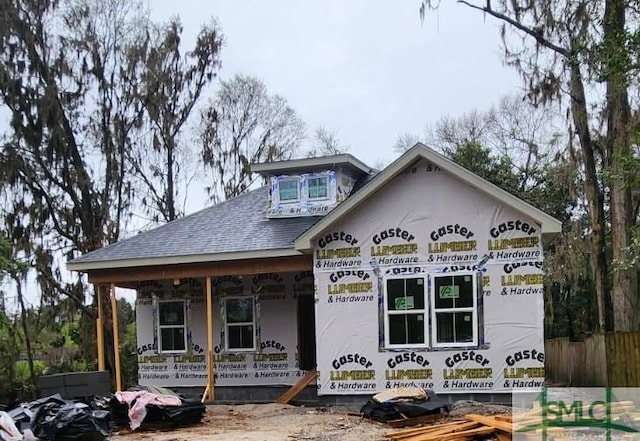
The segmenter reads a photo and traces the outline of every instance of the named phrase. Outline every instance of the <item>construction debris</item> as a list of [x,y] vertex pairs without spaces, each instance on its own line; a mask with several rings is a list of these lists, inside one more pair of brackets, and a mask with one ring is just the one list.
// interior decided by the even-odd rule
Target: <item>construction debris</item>
[[189,399],[176,393],[169,389],[145,386],[130,387],[127,392],[118,392],[111,398],[110,403],[112,420],[119,429],[127,426],[132,430],[164,429],[181,427],[198,424],[202,421],[206,412],[206,406],[198,399],[193,398]]
[[[529,410],[518,411],[514,408],[511,412],[494,415],[483,415],[476,413],[469,413],[463,416],[450,415],[447,420],[438,424],[425,424],[415,427],[387,432],[384,437],[393,441],[439,441],[450,440],[457,441],[482,439],[504,441],[512,439],[514,433],[525,429],[530,439],[541,439],[542,429],[552,439],[563,440],[603,439],[590,437],[598,430],[586,424],[568,424],[560,427],[553,424],[559,410],[550,406],[546,409],[534,402],[534,407]],[[592,408],[590,417],[598,419],[610,418],[612,422],[621,426],[631,426],[640,421],[640,414],[632,401],[620,401]],[[618,439],[632,439],[623,437]]]
[[384,422],[388,422],[400,420],[406,420],[433,415],[440,416],[448,412],[448,407],[446,403],[438,397],[434,391],[430,390],[424,390],[420,388],[399,388],[375,395],[367,401],[360,411],[364,416],[377,421]]
[[483,436],[489,439],[497,437],[500,439],[511,439],[511,435],[513,431],[510,415],[488,416],[473,414],[468,414],[462,419],[447,422],[433,425],[399,430],[387,433],[385,437],[394,441],[442,441],[446,440],[461,441],[474,439]]

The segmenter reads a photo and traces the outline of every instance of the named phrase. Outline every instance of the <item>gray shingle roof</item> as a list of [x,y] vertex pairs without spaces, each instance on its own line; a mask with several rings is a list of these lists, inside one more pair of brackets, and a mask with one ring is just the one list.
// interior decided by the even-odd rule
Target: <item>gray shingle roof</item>
[[267,219],[265,215],[267,206],[267,187],[262,187],[153,229],[81,256],[69,262],[70,265],[112,261],[117,260],[163,258],[181,256],[206,255],[219,253],[242,252],[288,248],[293,250],[293,243],[298,236],[318,221],[321,217],[306,217],[275,219]]

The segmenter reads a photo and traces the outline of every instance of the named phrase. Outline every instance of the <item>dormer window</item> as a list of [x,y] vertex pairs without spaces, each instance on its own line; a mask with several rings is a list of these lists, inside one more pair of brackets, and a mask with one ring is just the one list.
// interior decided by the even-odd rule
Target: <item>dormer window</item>
[[308,197],[310,200],[325,199],[328,197],[328,190],[327,179],[326,175],[321,177],[311,177],[307,179]]
[[291,202],[299,200],[299,178],[288,178],[286,179],[281,179],[278,184],[279,185],[278,192],[279,196],[279,200],[283,202]]

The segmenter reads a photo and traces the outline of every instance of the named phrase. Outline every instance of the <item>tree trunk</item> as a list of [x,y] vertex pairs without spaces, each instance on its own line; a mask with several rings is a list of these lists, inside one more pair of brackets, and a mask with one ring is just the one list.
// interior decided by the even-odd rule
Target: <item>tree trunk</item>
[[625,262],[630,258],[627,249],[631,242],[631,228],[633,224],[633,210],[629,177],[630,172],[625,165],[632,155],[630,147],[629,132],[630,104],[628,96],[627,59],[625,40],[625,2],[620,0],[608,0],[605,7],[604,33],[605,49],[610,58],[605,59],[607,109],[606,167],[609,171],[609,180],[611,215],[611,241],[614,266],[612,277],[612,298],[616,331],[634,331],[638,329],[638,319],[635,314],[638,306],[638,298],[636,288],[636,270],[632,268],[626,270],[615,268],[615,262]]
[[590,259],[594,277],[594,285],[596,294],[598,310],[598,322],[597,331],[613,331],[613,314],[610,294],[607,281],[607,262],[605,249],[604,220],[604,196],[600,188],[597,175],[594,147],[589,128],[587,106],[582,76],[579,64],[570,60],[570,75],[571,113],[580,143],[584,163],[585,181],[585,191],[588,201],[590,224],[592,229],[590,242],[591,248]]
[[165,215],[167,221],[172,221],[176,219],[175,201],[174,194],[174,144],[174,139],[171,137],[165,137],[168,141],[166,146],[167,150],[166,154],[167,164],[167,180],[166,197],[165,197],[167,213]]
[[21,319],[25,342],[25,348],[27,353],[27,357],[31,383],[34,387],[34,393],[37,387],[36,377],[35,373],[33,355],[31,344],[31,338],[29,330],[27,312],[25,306],[22,289],[22,285],[20,280],[17,277],[15,280],[17,288],[17,294],[21,310]]

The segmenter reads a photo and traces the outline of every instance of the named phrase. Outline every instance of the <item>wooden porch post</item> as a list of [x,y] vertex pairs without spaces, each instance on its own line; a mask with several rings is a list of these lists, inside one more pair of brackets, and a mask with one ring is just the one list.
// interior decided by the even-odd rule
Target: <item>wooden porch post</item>
[[113,331],[114,351],[115,372],[116,380],[116,391],[122,391],[121,376],[120,354],[119,343],[119,328],[118,324],[117,301],[115,293],[115,285],[111,283],[110,288],[110,294],[112,310],[112,327]]
[[95,294],[97,298],[97,308],[96,331],[97,356],[98,358],[98,371],[104,371],[105,369],[104,338],[103,317],[102,294],[103,286],[98,284],[94,284],[94,288]]
[[213,402],[214,398],[214,389],[215,367],[213,356],[214,347],[213,336],[213,297],[212,282],[210,277],[206,277],[206,287],[205,298],[207,314],[207,354],[206,358],[207,366],[207,384],[201,401],[204,402],[208,399]]

